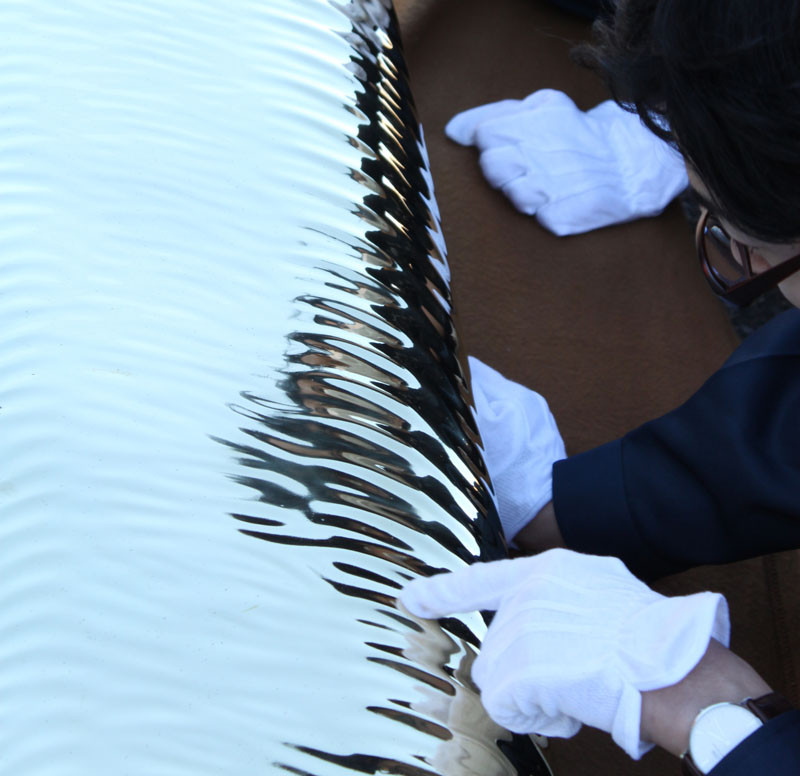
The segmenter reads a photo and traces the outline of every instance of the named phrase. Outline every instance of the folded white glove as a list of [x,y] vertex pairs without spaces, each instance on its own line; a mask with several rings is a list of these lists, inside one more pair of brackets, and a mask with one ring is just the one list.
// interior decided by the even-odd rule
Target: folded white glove
[[399,597],[411,614],[431,619],[474,610],[497,610],[471,672],[489,716],[510,731],[560,737],[572,737],[583,723],[611,733],[614,741],[636,760],[653,746],[640,740],[641,692],[669,686],[683,679],[702,658],[712,637],[728,646],[729,620],[725,597],[707,592],[683,597],[666,598],[636,579],[619,559],[584,555],[558,548],[533,557],[474,564],[453,573],[416,580],[404,588]]
[[552,469],[554,462],[566,457],[565,447],[552,414],[545,399],[537,393],[508,379],[476,358],[469,357],[471,384],[476,410],[475,417],[483,441],[485,462],[494,487],[497,508],[505,537],[508,542],[552,499]]
[[445,130],[450,138],[464,145],[475,145],[480,151],[480,163],[485,176],[493,187],[501,189],[521,212],[535,216],[543,226],[558,235],[574,234],[659,213],[689,184],[682,156],[647,129],[636,114],[629,113],[612,101],[607,101],[584,113],[562,92],[546,89],[535,92],[522,100],[504,100],[465,111],[452,118]]

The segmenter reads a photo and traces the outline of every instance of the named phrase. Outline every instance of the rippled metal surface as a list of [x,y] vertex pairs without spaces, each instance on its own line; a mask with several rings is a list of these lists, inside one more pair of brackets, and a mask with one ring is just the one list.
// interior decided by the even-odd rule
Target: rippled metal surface
[[31,0],[0,4],[4,59],[0,77],[0,580],[0,776],[242,774],[284,769],[294,773],[496,774],[543,773],[547,768],[528,739],[514,739],[488,721],[468,677],[484,625],[477,613],[438,623],[415,621],[396,608],[394,596],[405,579],[504,553],[454,352],[445,250],[389,2],[315,0],[90,2]]

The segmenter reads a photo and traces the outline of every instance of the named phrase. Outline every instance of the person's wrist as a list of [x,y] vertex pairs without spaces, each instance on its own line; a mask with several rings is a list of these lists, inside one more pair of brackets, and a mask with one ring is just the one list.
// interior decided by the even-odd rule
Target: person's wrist
[[698,715],[703,709],[720,702],[740,703],[746,698],[755,698],[769,693],[771,688],[750,665],[712,638],[705,654],[699,663],[683,680],[672,686],[642,693],[641,740],[651,742],[679,757],[688,747],[691,728]]
[[514,538],[514,542],[521,554],[534,554],[551,549],[566,547],[557,522],[552,500],[545,504],[517,534]]

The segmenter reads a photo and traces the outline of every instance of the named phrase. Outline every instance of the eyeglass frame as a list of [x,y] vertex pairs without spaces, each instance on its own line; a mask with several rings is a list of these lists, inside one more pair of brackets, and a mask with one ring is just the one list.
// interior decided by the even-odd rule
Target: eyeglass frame
[[794,273],[800,270],[800,254],[791,257],[761,273],[754,273],[750,261],[750,249],[743,245],[744,261],[743,269],[745,273],[744,278],[732,283],[728,282],[715,270],[708,257],[705,244],[705,237],[709,219],[713,219],[714,223],[731,242],[737,242],[730,236],[716,217],[706,207],[702,207],[695,234],[696,251],[704,276],[715,294],[741,307],[747,306],[759,296],[777,285]]

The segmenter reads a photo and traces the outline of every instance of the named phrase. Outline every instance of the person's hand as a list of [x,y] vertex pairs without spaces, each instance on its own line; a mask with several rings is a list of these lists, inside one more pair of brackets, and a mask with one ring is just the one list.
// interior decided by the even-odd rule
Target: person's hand
[[635,578],[619,559],[580,554],[557,548],[533,557],[474,564],[455,572],[414,580],[398,596],[410,613],[423,618],[438,618],[474,610],[497,610],[471,672],[487,712],[499,724],[514,732],[570,738],[584,723],[611,733],[615,741],[632,757],[638,758],[652,746],[640,740],[642,692],[670,686],[684,678],[704,656],[712,637],[727,645],[729,634],[728,608],[723,595],[706,593],[670,598],[660,595]]
[[536,392],[510,380],[474,357],[469,357],[472,393],[475,401],[476,419],[483,443],[485,462],[494,487],[498,512],[506,540],[510,543],[516,534],[552,499],[552,469],[554,462],[566,457],[564,444],[546,400]]
[[580,111],[563,92],[546,89],[535,92],[522,100],[505,100],[477,107],[458,114],[449,121],[445,131],[450,138],[463,145],[475,145],[480,152],[480,165],[489,183],[506,194],[518,210],[536,217],[543,226],[558,235],[575,234],[661,212],[671,200],[687,187],[688,179],[682,157],[643,125],[637,115],[627,112],[612,101],[604,102],[587,112]]

